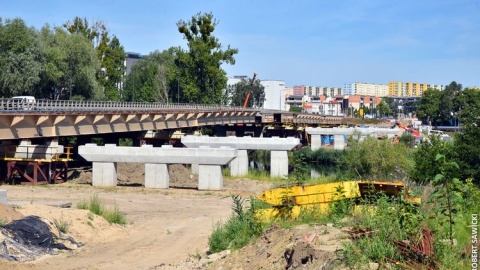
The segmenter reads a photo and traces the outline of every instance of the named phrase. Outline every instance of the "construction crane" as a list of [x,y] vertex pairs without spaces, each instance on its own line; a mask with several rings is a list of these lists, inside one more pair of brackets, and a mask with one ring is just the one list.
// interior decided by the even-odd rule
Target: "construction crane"
[[245,99],[244,103],[243,108],[246,108],[248,101],[250,97],[251,93],[253,89],[253,85],[256,78],[257,74],[255,71],[250,85],[250,88]]

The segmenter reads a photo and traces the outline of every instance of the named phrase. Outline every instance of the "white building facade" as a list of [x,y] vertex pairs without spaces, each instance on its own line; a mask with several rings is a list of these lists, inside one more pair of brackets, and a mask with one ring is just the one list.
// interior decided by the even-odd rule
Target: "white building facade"
[[[281,80],[260,80],[260,85],[264,86],[265,96],[265,100],[262,109],[280,110],[285,110],[285,81]],[[228,78],[227,83],[227,87],[239,83],[243,79],[248,79],[248,76],[236,76]]]

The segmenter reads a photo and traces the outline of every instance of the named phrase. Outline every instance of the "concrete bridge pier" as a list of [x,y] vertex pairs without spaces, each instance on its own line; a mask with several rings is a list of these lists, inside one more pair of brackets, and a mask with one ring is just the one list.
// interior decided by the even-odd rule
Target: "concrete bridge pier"
[[236,150],[229,147],[222,147],[212,149],[208,147],[193,148],[175,148],[166,145],[159,148],[155,148],[150,145],[144,145],[141,147],[115,147],[115,145],[98,146],[94,144],[89,144],[79,147],[79,154],[89,161],[93,162],[93,173],[92,186],[116,186],[117,182],[116,162],[126,162],[145,163],[145,187],[150,188],[169,188],[169,177],[168,164],[199,164],[199,190],[221,190],[223,187],[222,165],[226,164],[236,157]]
[[247,150],[271,150],[271,170],[270,175],[276,177],[288,177],[288,151],[292,149],[300,143],[300,139],[291,137],[285,138],[274,137],[268,138],[236,137],[235,136],[223,137],[193,136],[184,136],[180,139],[184,145],[190,148],[207,146],[214,148],[220,147],[221,148],[226,146],[237,149],[237,157],[230,162],[230,170],[231,176],[239,176],[248,174],[248,155]]
[[198,175],[199,173],[199,164],[191,164],[191,173],[195,175]]
[[145,163],[145,182],[144,184],[146,188],[153,188],[168,189],[169,187],[169,168],[168,164],[157,164]]
[[333,135],[334,143],[334,150],[343,150],[345,147],[345,136],[353,135],[353,138],[357,140],[362,141],[368,136],[378,137],[379,136],[385,136],[391,138],[400,131],[399,129],[383,128],[306,128],[306,132],[311,135],[311,150],[317,150],[321,148],[322,144],[321,140],[322,136],[326,136]]
[[[92,186],[98,186],[102,187],[113,186],[117,186],[118,181],[117,178],[117,162],[99,161],[95,161],[97,162],[92,162]],[[107,149],[111,147],[116,147],[116,144],[105,144],[105,148]]]
[[223,187],[223,178],[222,169],[220,165],[201,165],[200,163],[199,168],[199,175],[198,190],[221,190]]
[[271,154],[270,167],[271,165],[270,172],[270,176],[273,177],[287,177],[288,175],[288,155],[287,151],[281,151],[271,150],[270,156]]
[[312,134],[311,137],[311,150],[315,151],[321,148],[321,135],[316,134]]
[[334,136],[334,150],[344,150],[345,146],[345,136],[341,134],[337,134],[335,135]]
[[92,186],[101,186],[99,187],[116,186],[117,184],[117,163],[115,162],[93,162],[92,165]]
[[247,175],[248,173],[248,155],[247,150],[243,150],[239,149],[237,151],[237,157],[232,160],[229,165],[230,167],[230,172],[231,176],[238,176]]

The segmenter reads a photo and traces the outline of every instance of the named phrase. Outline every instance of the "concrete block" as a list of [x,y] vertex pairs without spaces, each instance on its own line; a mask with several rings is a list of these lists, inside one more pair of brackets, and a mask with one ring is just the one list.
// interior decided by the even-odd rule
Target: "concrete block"
[[230,165],[230,172],[231,176],[240,176],[247,175],[248,173],[248,155],[247,150],[237,150],[237,157],[232,160],[229,165]]
[[112,162],[93,162],[92,167],[92,186],[101,186],[106,187],[113,186],[117,186],[117,164]]
[[168,165],[166,164],[152,164],[146,163],[145,166],[145,187],[148,188],[158,188],[165,189],[169,188],[169,174]]
[[196,163],[192,164],[191,165],[191,172],[192,174],[197,175],[199,174],[199,164],[194,164]]
[[344,135],[334,135],[334,149],[337,150],[344,150],[345,143],[345,139]]
[[270,166],[271,164],[271,169],[270,173],[271,177],[288,177],[288,155],[287,151],[271,151],[271,159]]
[[220,165],[199,165],[199,179],[198,190],[222,190],[223,188],[223,179],[222,170]]
[[5,204],[7,204],[8,200],[7,202],[7,190],[3,189],[0,189],[0,203]]
[[311,137],[311,148],[313,151],[317,150],[321,148],[321,135],[317,134],[312,134]]

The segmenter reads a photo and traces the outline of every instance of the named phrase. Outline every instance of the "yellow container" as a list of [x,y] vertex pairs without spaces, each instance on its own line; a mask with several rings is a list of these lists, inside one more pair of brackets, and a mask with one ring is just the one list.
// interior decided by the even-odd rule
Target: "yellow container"
[[287,205],[302,205],[324,203],[328,203],[342,199],[355,198],[360,196],[358,185],[358,181],[348,181],[346,182],[340,182],[307,186],[295,186],[283,188],[278,188],[264,191],[258,198],[263,201],[276,206]]

